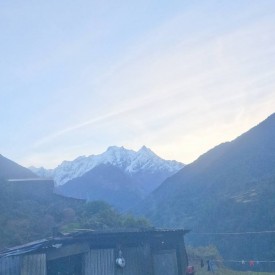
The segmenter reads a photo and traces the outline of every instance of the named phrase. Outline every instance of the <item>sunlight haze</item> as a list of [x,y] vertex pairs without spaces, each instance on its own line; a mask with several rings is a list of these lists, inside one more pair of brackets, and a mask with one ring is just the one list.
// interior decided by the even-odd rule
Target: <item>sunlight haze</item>
[[1,57],[0,66],[0,109],[1,133],[0,138],[1,154],[27,167],[32,165],[53,168],[64,160],[71,160],[82,155],[100,154],[112,145],[123,146],[137,151],[144,144],[161,157],[189,163],[211,148],[223,142],[231,140],[259,123],[275,111],[275,1],[248,1],[244,0],[236,1],[85,1],[28,1],[1,1],[0,6]]

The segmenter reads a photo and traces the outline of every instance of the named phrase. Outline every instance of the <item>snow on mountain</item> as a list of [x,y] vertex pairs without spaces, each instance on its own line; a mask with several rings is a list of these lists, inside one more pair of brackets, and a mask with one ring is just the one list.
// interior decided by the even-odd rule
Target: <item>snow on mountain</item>
[[37,168],[37,167],[32,166],[28,168],[30,170],[35,174],[42,178],[52,178],[53,176],[53,169],[46,169],[42,167]]
[[163,174],[167,177],[175,173],[185,165],[176,161],[164,160],[158,156],[148,148],[144,146],[139,151],[130,150],[123,147],[111,146],[104,153],[97,155],[81,156],[72,161],[63,161],[57,168],[48,170],[41,167],[42,168],[29,167],[33,172],[40,176],[52,177],[55,181],[56,185],[62,185],[70,180],[81,176],[95,167],[101,164],[110,164],[121,169],[123,171],[128,175],[134,178],[138,174],[142,173],[153,175],[159,173]]

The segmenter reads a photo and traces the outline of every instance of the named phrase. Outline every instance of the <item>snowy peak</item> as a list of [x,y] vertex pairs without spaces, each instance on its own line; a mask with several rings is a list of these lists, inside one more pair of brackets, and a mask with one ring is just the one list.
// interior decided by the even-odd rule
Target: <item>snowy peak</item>
[[115,146],[109,146],[106,151],[107,152],[116,152],[120,151],[118,152],[127,151],[131,151],[126,149],[122,146],[121,147]]
[[178,162],[165,160],[159,157],[151,150],[145,146],[143,146],[137,151],[127,149],[123,147],[111,146],[103,153],[98,155],[83,156],[79,157],[72,161],[63,161],[59,166],[52,170],[49,170],[32,168],[32,172],[46,174],[54,178],[56,185],[62,185],[72,179],[80,177],[92,169],[101,164],[110,164],[120,169],[128,175],[133,177],[139,174],[154,174],[160,172],[168,176],[175,173],[183,167],[184,165]]
[[138,151],[138,153],[147,154],[152,154],[156,156],[156,155],[151,149],[146,147],[146,146],[143,145]]

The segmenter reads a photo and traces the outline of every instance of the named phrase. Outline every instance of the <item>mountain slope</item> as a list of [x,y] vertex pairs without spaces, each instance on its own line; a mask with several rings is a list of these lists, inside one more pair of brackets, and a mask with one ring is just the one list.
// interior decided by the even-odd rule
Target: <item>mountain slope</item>
[[[111,206],[101,201],[92,202],[64,197],[52,192],[53,182],[50,180],[33,179],[37,176],[27,169],[0,155],[0,234],[0,250],[8,247],[22,244],[51,236],[54,228],[64,232],[71,231],[75,229],[99,229],[118,228],[145,227],[149,226],[148,222],[143,219],[137,219],[129,215],[120,214]],[[110,174],[118,176],[112,178],[123,181],[123,174],[120,178],[120,171],[109,170]],[[21,179],[11,181],[6,179]]]
[[0,156],[0,179],[19,178],[35,178],[38,176],[32,172],[28,169],[8,159],[1,155]]
[[[87,229],[98,230],[116,228],[146,227],[150,224],[144,219],[136,219],[131,216],[120,214],[109,205],[100,201],[88,203],[82,200],[67,198],[50,192],[45,195],[43,189],[36,191],[36,195],[25,193],[21,186],[18,191],[15,184],[11,189],[10,183],[0,179],[0,236],[0,250],[12,246],[19,245],[25,243],[52,236],[54,227],[62,232],[72,231],[76,229]],[[40,185],[42,181],[38,180],[35,184]],[[28,181],[25,181],[24,186],[28,186]]]
[[63,195],[68,196],[72,196],[76,198],[85,199],[89,201],[98,200],[102,200],[106,201],[112,205],[119,209],[123,209],[127,208],[140,201],[141,197],[130,177],[128,176],[118,168],[110,164],[102,164],[97,166],[82,176],[71,180],[65,184],[57,188],[57,191]]
[[[273,210],[275,206],[275,113],[260,124],[231,142],[224,143],[214,148],[167,180],[143,202],[138,211],[150,218],[158,225],[176,227],[183,226],[198,232],[226,232],[268,230],[275,228],[275,215]],[[258,256],[264,254],[269,257],[275,253],[275,249],[266,249],[271,239],[254,239],[259,248],[254,249],[251,241],[240,239],[233,248],[229,238],[217,240],[217,238],[199,238],[199,235],[194,235],[192,241],[202,244],[208,242],[216,243],[228,257]]]
[[99,155],[92,155],[87,157],[83,156],[71,161],[65,161],[56,168],[51,170],[47,170],[43,168],[36,168],[32,167],[31,170],[41,176],[52,177],[55,181],[57,186],[62,185],[71,180],[82,176],[92,169],[101,164],[110,164],[118,168],[122,171],[135,182],[140,190],[145,194],[147,194],[153,190],[163,181],[168,177],[172,175],[182,168],[184,165],[178,162],[165,160],[159,157],[148,148],[144,146],[137,152],[120,147],[112,146],[107,149],[107,151]]

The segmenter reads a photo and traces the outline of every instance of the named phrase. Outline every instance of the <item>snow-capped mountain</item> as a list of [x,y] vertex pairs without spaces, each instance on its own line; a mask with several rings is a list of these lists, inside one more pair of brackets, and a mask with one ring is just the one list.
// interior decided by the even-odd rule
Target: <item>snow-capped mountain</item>
[[110,164],[100,164],[86,173],[82,176],[71,180],[64,184],[55,188],[57,193],[67,197],[72,197],[87,200],[87,201],[102,200],[110,204],[117,209],[122,210],[126,210],[132,207],[141,201],[142,195],[138,187],[129,176],[120,169]]
[[144,146],[139,150],[137,151],[130,150],[123,147],[111,146],[104,153],[97,155],[81,156],[72,161],[63,161],[59,166],[54,169],[49,170],[42,168],[29,167],[33,172],[40,176],[47,177],[51,177],[54,179],[57,186],[62,185],[71,180],[80,177],[92,169],[101,164],[110,164],[120,169],[140,185],[139,187],[145,191],[145,193],[152,191],[155,188],[164,180],[168,177],[174,174],[182,168],[185,165],[176,161],[164,160],[158,156],[148,148]]

